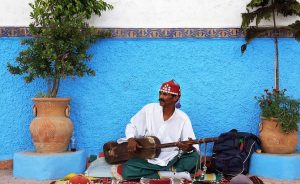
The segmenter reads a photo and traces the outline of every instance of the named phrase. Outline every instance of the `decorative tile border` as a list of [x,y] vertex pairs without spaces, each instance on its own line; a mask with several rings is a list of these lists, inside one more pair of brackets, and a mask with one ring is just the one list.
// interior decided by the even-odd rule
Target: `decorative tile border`
[[31,36],[30,31],[29,33],[29,28],[27,27],[0,27],[0,37],[18,37],[27,36]]
[[116,38],[232,38],[241,37],[241,33],[240,29],[234,28],[227,29],[203,28],[202,29],[198,28],[136,28],[120,28],[122,29],[117,28],[115,29],[101,29],[99,30],[111,31],[112,34],[111,37]]
[[[102,31],[108,31],[112,33],[106,37],[115,38],[173,38],[240,38],[244,36],[240,28],[95,28],[99,33]],[[0,27],[0,37],[16,37],[31,36],[30,32],[28,27]],[[293,34],[289,31],[285,29],[281,29],[279,33],[279,37],[293,37]],[[269,33],[261,37],[271,37],[272,33],[273,32],[269,32]]]

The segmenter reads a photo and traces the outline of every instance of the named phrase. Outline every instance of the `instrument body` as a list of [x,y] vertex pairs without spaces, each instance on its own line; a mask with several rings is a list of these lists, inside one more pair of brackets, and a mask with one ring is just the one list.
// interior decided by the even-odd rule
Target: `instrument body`
[[[161,148],[174,147],[176,147],[179,142],[175,142],[171,143],[161,144],[158,138],[154,136],[147,136],[149,137],[139,138],[135,139],[142,148],[138,148],[136,152],[132,153],[128,152],[128,142],[126,142],[119,144],[116,142],[109,142],[104,144],[103,147],[104,156],[107,163],[112,164],[116,164],[124,162],[130,159],[135,157],[143,159],[150,159],[158,157],[161,151]],[[218,139],[215,137],[211,138],[207,138],[196,140],[181,141],[181,143],[190,144],[198,144],[210,142],[214,142]]]
[[127,148],[128,144],[128,142],[126,142],[119,144],[116,142],[109,142],[105,144],[104,143],[103,150],[106,162],[110,164],[116,164],[124,162],[132,158],[136,157],[144,159],[149,159],[154,158],[159,156],[161,150],[156,148],[156,145],[160,145],[160,142],[158,138],[154,136],[150,136],[148,137],[135,139],[142,148],[137,149],[137,151],[133,153],[129,153]]

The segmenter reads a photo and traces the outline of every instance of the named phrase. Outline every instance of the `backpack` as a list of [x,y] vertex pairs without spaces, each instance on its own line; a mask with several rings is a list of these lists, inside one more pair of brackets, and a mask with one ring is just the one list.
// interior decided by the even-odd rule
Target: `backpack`
[[230,176],[235,176],[239,174],[247,174],[249,170],[249,166],[250,158],[253,152],[260,148],[260,141],[258,137],[253,134],[245,132],[238,132],[235,128],[230,131],[225,133],[220,134],[217,141],[213,144],[212,163],[212,171],[225,175]]

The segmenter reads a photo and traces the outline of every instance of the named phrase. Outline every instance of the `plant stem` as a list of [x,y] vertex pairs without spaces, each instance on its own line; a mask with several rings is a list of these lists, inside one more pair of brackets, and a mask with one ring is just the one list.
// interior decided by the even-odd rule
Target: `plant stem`
[[51,91],[51,79],[49,76],[47,79],[47,95],[50,95]]
[[[277,90],[279,90],[279,61],[278,57],[279,59],[278,46],[278,32],[276,24],[275,9],[276,7],[273,7],[273,10],[272,12],[273,16],[273,26],[274,30],[273,28],[274,40],[275,50],[274,67],[274,88]],[[275,6],[274,1],[275,0],[272,0],[272,2],[273,6]]]
[[57,95],[58,90],[60,82],[60,79],[58,78],[54,78],[53,80],[53,84],[51,93],[51,97],[56,97]]

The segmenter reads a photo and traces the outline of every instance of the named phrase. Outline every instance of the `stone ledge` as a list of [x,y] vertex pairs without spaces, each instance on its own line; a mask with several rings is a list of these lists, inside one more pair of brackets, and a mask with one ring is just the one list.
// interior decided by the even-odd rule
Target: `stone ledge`
[[86,153],[82,150],[74,152],[70,152],[56,153],[44,154],[32,152],[19,152],[14,154],[13,173],[14,177],[21,178],[39,180],[58,179],[63,177],[70,173],[76,173],[78,174],[83,173],[86,168]]
[[250,166],[249,175],[256,175],[256,176],[268,178],[282,180],[293,180],[300,179],[300,152],[296,152],[298,153],[290,154],[274,154],[258,153],[254,153],[251,158],[250,162]]

